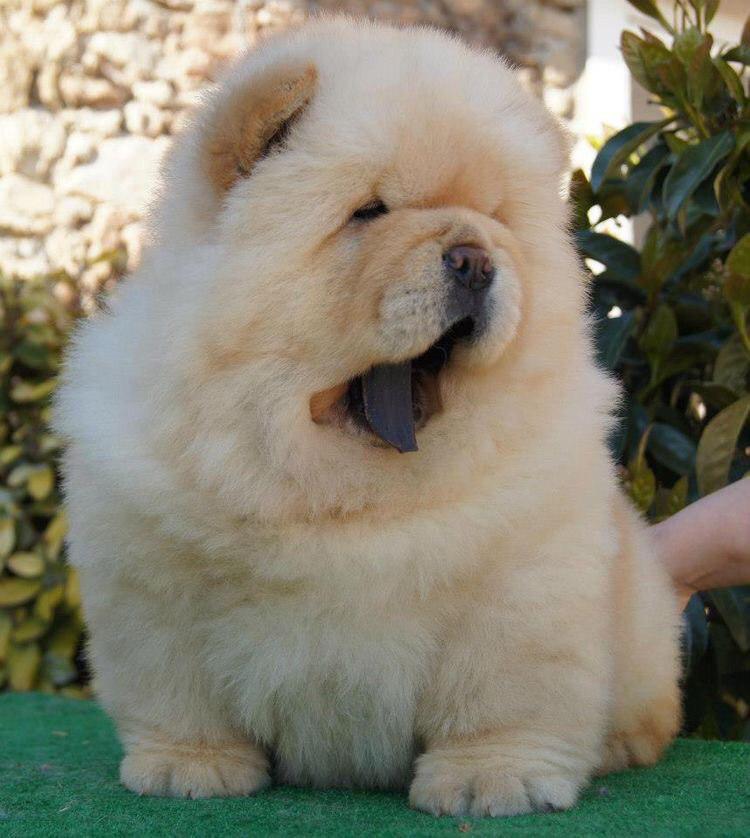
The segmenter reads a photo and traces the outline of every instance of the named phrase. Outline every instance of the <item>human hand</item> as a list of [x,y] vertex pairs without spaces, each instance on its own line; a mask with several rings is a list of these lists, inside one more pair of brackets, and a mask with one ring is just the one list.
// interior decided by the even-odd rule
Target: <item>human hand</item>
[[671,576],[684,606],[692,594],[703,590],[734,585],[750,584],[750,479],[742,479],[693,503],[668,519],[651,527],[661,557]]

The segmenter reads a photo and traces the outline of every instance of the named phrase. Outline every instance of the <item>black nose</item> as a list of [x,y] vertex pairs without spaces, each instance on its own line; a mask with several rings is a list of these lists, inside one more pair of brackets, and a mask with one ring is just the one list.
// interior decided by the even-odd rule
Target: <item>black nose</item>
[[472,290],[482,290],[489,286],[495,275],[495,269],[488,253],[480,247],[469,245],[460,245],[452,248],[443,255],[443,261],[450,276],[463,286]]

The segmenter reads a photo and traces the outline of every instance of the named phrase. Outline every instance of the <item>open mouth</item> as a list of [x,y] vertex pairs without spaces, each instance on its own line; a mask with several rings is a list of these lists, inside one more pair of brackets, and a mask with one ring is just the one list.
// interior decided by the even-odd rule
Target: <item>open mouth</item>
[[417,451],[416,431],[424,426],[429,418],[442,409],[439,382],[439,375],[448,362],[457,343],[469,340],[476,330],[474,317],[466,317],[456,323],[445,332],[421,355],[398,364],[384,364],[376,366],[345,384],[323,394],[316,394],[311,401],[311,413],[315,421],[333,421],[366,432],[403,453]]

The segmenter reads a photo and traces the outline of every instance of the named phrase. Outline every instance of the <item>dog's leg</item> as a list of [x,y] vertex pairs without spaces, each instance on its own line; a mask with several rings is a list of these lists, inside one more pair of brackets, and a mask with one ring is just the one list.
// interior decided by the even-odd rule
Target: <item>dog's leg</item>
[[600,758],[612,680],[609,617],[606,598],[614,544],[599,543],[579,526],[578,531],[556,532],[516,563],[500,561],[495,571],[466,593],[471,601],[447,635],[432,687],[420,703],[419,730],[427,750],[418,760],[409,799],[413,806],[436,815],[502,816],[570,808]]
[[91,635],[89,649],[98,696],[117,724],[125,751],[119,774],[124,785],[140,794],[194,797],[250,795],[269,783],[268,760],[262,750],[232,724],[219,688],[206,674],[201,662],[206,651],[203,634],[190,603],[181,603],[178,591],[160,593],[123,579],[109,569],[89,568],[82,574],[84,599]]
[[661,566],[644,524],[625,503],[624,499],[618,499],[616,517],[620,534],[621,548],[615,575],[615,675],[614,704],[605,751],[599,773],[623,769],[631,765],[647,765],[655,762],[678,731],[680,720],[678,633],[679,618],[677,602],[666,573]]

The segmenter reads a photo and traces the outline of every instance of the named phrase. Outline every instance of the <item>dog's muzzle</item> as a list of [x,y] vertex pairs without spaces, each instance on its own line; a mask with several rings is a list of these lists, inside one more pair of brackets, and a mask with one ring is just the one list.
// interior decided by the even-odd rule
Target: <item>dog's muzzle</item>
[[361,377],[361,398],[364,416],[373,433],[402,452],[417,451],[413,385],[415,369],[433,366],[436,374],[447,361],[453,345],[458,340],[478,337],[485,328],[488,318],[489,292],[496,275],[496,269],[488,253],[480,247],[464,244],[453,247],[442,256],[446,279],[450,284],[445,305],[446,331],[427,352],[418,358],[398,364],[386,364],[375,366]]

